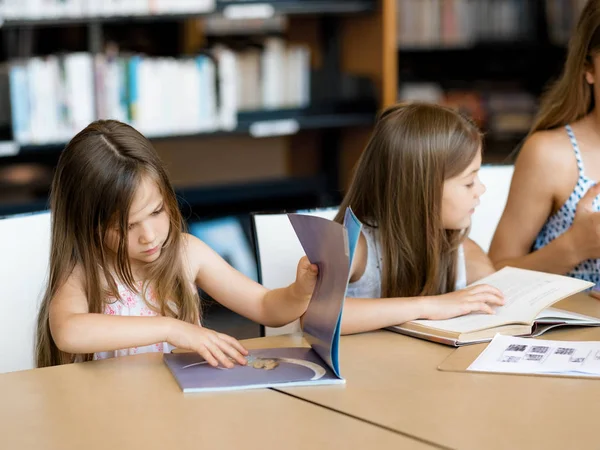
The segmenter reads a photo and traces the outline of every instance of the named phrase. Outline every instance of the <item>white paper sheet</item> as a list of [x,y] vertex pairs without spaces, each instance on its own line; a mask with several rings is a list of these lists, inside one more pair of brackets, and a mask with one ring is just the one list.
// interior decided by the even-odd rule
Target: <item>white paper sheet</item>
[[500,335],[496,335],[487,347],[468,368],[469,371],[533,374],[557,374],[579,376],[600,376],[600,341],[585,342],[579,341],[558,341],[531,339]]

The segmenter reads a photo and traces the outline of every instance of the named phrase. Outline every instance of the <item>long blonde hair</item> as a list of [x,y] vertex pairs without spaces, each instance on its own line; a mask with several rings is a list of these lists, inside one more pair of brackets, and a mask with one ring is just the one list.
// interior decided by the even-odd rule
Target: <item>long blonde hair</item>
[[441,208],[445,180],[459,175],[471,164],[481,147],[481,134],[474,124],[450,108],[424,103],[408,103],[391,106],[381,114],[370,139],[356,166],[353,178],[335,221],[342,221],[342,213],[349,205],[365,225],[378,228],[383,259],[382,276],[382,297],[405,297],[423,295],[435,295],[455,290],[458,247],[469,230],[447,230],[443,228]]
[[[147,277],[156,293],[158,305],[147,304],[158,313],[193,323],[199,321],[200,309],[198,296],[187,279],[181,255],[183,223],[176,197],[165,170],[151,143],[131,126],[115,121],[98,121],[91,124],[73,138],[61,154],[51,188],[52,233],[49,279],[38,317],[36,341],[36,363],[39,368],[73,361],[75,355],[68,355],[58,349],[52,337],[49,322],[50,302],[76,267],[80,268],[90,313],[102,313],[108,297],[119,298],[117,280],[133,291],[137,291],[129,262],[127,233],[129,210],[137,187],[143,177],[150,177],[159,187],[170,222],[169,234],[159,258],[148,266]],[[106,234],[110,227],[117,227],[120,238],[116,255],[105,248]],[[141,292],[145,299],[148,282],[144,282]],[[82,360],[91,360],[92,354],[82,355]]]
[[582,11],[575,29],[570,39],[566,61],[561,76],[542,97],[539,111],[530,130],[530,135],[537,131],[550,129],[566,125],[580,119],[590,113],[594,107],[593,87],[586,82],[585,72],[592,67],[592,56],[600,51],[600,0],[589,0]]

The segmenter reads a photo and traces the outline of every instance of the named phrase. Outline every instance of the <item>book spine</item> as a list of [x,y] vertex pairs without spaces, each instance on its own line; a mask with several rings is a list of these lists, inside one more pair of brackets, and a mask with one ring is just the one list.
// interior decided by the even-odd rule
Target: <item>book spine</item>
[[16,141],[20,143],[27,143],[30,139],[30,117],[28,77],[28,71],[26,66],[20,63],[16,63],[11,66],[9,74],[10,86],[10,97],[12,113],[12,124],[13,136]]

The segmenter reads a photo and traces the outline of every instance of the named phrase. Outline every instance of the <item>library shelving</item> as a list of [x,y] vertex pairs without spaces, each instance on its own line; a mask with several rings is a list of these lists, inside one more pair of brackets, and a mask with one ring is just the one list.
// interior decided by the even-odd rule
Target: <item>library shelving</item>
[[[303,107],[279,107],[236,112],[234,127],[149,135],[162,154],[176,155],[182,141],[196,150],[186,153],[185,166],[211,166],[211,158],[205,155],[205,148],[218,146],[234,160],[246,149],[248,140],[257,140],[266,147],[276,147],[281,164],[273,173],[255,174],[251,166],[248,173],[235,173],[232,179],[215,179],[208,184],[201,179],[195,186],[189,175],[184,186],[177,186],[179,167],[170,167],[177,190],[185,193],[190,207],[208,210],[222,202],[239,207],[238,214],[268,207],[268,198],[277,197],[289,208],[312,206],[338,202],[352,167],[367,139],[378,109],[396,100],[395,2],[390,0],[372,1],[361,0],[327,1],[217,1],[211,11],[184,13],[180,12],[140,15],[112,15],[69,17],[6,17],[0,30],[4,43],[5,59],[7,63],[52,55],[52,38],[57,40],[56,52],[65,52],[63,43],[78,40],[75,51],[85,50],[93,56],[103,52],[107,41],[134,29],[139,33],[150,27],[152,33],[169,31],[177,35],[168,53],[161,47],[156,58],[187,58],[205,51],[208,37],[203,31],[202,22],[207,16],[240,17],[240,22],[254,19],[252,7],[268,5],[271,14],[287,14],[287,28],[277,36],[287,43],[310,49],[310,104]],[[3,137],[0,149],[0,177],[13,167],[35,165],[51,170],[67,139],[17,142],[0,128]],[[39,182],[31,195],[27,191],[27,183],[15,187],[27,192],[12,199],[0,195],[0,215],[45,208],[47,192]],[[211,193],[227,191],[227,199]],[[72,33],[65,39],[61,34]]]

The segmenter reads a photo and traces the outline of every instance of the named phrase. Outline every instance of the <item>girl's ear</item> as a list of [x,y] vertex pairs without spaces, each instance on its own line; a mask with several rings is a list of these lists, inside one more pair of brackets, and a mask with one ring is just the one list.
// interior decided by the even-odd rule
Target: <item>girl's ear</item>
[[591,85],[595,83],[596,74],[595,71],[594,57],[590,56],[587,61],[585,65],[585,73],[584,71],[585,78],[587,83]]
[[586,82],[591,85],[595,83],[595,76],[593,66],[587,66],[590,68],[586,68],[585,75]]

